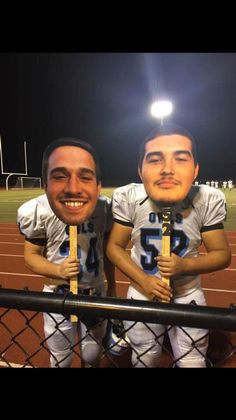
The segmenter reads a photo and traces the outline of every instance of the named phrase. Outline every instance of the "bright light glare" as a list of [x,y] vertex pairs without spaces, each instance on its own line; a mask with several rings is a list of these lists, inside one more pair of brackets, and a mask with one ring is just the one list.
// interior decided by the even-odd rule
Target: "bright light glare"
[[166,101],[162,100],[164,101],[158,101],[152,104],[151,109],[151,113],[154,117],[158,118],[162,118],[169,115],[172,111],[173,107],[172,103],[170,101]]

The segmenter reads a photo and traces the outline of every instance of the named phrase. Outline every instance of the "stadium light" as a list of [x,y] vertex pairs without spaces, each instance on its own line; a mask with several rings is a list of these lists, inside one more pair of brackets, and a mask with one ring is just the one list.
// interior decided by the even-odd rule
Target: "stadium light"
[[161,122],[162,125],[163,123],[163,118],[171,114],[172,110],[173,110],[173,106],[171,102],[166,100],[160,100],[155,102],[151,105],[150,112],[151,110],[151,115],[155,117],[156,118],[160,118]]

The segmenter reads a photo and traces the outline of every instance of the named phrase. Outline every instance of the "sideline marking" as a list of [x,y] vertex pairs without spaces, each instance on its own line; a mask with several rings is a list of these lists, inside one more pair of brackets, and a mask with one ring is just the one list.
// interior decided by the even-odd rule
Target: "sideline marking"
[[[42,276],[38,275],[28,274],[14,273],[0,272],[0,275],[4,275],[21,276],[36,277],[45,278]],[[219,292],[236,293],[236,290],[219,289],[203,288],[203,290]],[[117,284],[123,284],[128,285],[131,283],[127,281],[116,281]],[[106,279],[105,282],[107,282]],[[235,270],[236,272],[236,269]]]
[[17,273],[1,272],[0,271],[0,275],[10,275],[15,276],[19,276],[38,277],[43,278],[45,277],[40,275],[34,274],[30,275],[32,274]]
[[19,243],[15,242],[3,242],[5,241],[1,242],[0,240],[0,244],[6,244],[15,245],[19,245],[23,246],[24,244],[24,242]]
[[205,291],[218,292],[232,293],[236,293],[236,290],[231,290],[219,289],[203,288],[201,288]]
[[8,362],[8,363],[0,361],[0,367],[7,368],[32,368],[32,366],[28,365],[23,365],[11,362]]
[[19,257],[23,258],[24,256],[24,255],[10,254],[0,254],[0,257],[3,257],[1,256],[6,257]]

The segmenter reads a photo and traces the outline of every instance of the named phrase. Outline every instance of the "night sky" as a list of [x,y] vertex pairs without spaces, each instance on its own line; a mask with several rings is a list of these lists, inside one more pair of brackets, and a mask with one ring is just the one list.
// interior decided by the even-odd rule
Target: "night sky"
[[[41,176],[41,161],[44,148],[54,139],[65,136],[80,138],[89,142],[96,148],[101,162],[103,186],[117,186],[138,180],[137,173],[138,148],[146,134],[155,126],[156,121],[149,111],[151,103],[156,99],[167,98],[173,102],[174,110],[168,121],[182,125],[190,131],[197,140],[200,168],[199,180],[211,180],[236,179],[236,53],[75,53],[0,53],[0,134],[2,139],[4,172],[24,172],[23,141],[27,141],[28,176]],[[5,178],[1,176],[1,186]]]

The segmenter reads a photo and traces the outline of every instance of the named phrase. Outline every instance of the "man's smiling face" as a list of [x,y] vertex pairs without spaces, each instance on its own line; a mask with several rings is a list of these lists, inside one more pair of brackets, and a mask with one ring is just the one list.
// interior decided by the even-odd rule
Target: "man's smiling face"
[[139,174],[148,195],[152,200],[163,205],[170,205],[182,201],[187,195],[195,178],[197,177],[199,168],[197,163],[195,166],[192,150],[192,144],[189,138],[178,134],[172,134],[168,135],[164,134],[147,142],[145,148],[145,153],[141,169],[139,169]]
[[79,147],[73,146],[62,146],[55,149],[49,156],[47,178],[47,182],[44,187],[50,205],[56,216],[66,224],[75,225],[85,222],[91,215],[94,211],[101,188],[101,184],[97,183],[95,163],[92,155],[87,151]]

